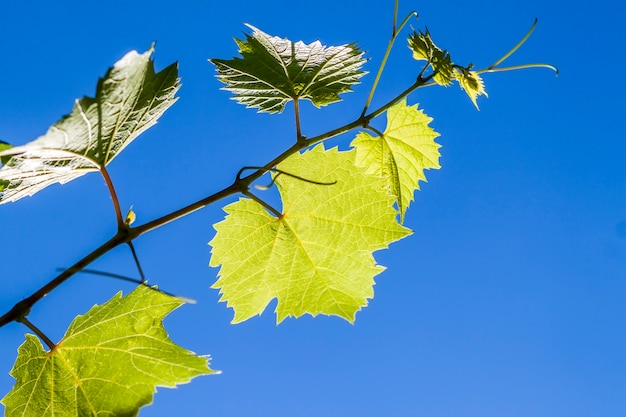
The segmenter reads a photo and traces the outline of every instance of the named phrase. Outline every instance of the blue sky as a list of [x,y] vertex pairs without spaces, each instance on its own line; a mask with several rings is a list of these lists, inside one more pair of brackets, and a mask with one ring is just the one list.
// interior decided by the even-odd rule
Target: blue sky
[[[434,119],[433,126],[441,134],[442,170],[430,172],[405,221],[416,233],[376,256],[389,269],[377,277],[374,300],[357,317],[355,326],[333,317],[291,319],[276,327],[272,304],[263,316],[230,326],[232,314],[210,288],[217,270],[207,268],[212,225],[223,217],[220,205],[212,206],[138,239],[135,243],[147,275],[164,289],[199,300],[197,305],[184,306],[165,321],[173,340],[195,352],[213,355],[213,366],[224,374],[200,378],[176,390],[160,389],[153,405],[142,410],[140,416],[295,416],[554,417],[623,416],[626,412],[626,182],[624,127],[624,6],[617,2],[574,3],[562,1],[487,1],[401,2],[401,16],[414,9],[421,15],[414,27],[428,27],[438,45],[449,50],[454,60],[486,67],[516,43],[538,17],[536,33],[507,63],[550,62],[560,68],[560,76],[538,69],[484,76],[489,99],[479,98],[480,113],[458,87],[424,89],[409,98]],[[146,50],[155,40],[157,69],[179,60],[183,87],[177,104],[109,166],[124,209],[133,204],[139,222],[148,221],[229,185],[240,166],[264,164],[292,143],[294,132],[290,107],[283,115],[260,115],[235,103],[221,87],[207,58],[230,58],[238,52],[232,38],[241,36],[247,22],[268,33],[297,40],[335,45],[356,41],[367,52],[369,75],[342,102],[317,111],[311,105],[303,109],[303,133],[313,135],[352,120],[360,111],[390,35],[393,1],[252,2],[152,1],[94,3],[71,1],[4,2],[0,9],[0,76],[4,79],[0,103],[0,139],[17,145],[34,139],[71,109],[74,98],[93,94],[98,76],[131,49]],[[94,174],[0,208],[2,261],[0,304],[2,313],[115,233],[113,209],[102,179]],[[37,304],[29,317],[53,339],[60,339],[72,318],[132,285],[90,276],[77,276]],[[390,60],[373,105],[384,103],[410,83],[419,69],[401,39]],[[0,396],[9,391],[14,381],[8,374],[27,328],[13,323],[0,329]],[[92,268],[129,275],[136,273],[128,249],[120,247],[94,263]],[[331,143],[346,146],[348,136]]]

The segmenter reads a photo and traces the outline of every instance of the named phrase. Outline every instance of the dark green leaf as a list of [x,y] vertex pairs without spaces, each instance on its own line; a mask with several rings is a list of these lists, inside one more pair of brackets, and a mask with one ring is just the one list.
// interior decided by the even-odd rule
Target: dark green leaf
[[248,26],[254,31],[243,40],[235,39],[242,57],[230,60],[216,59],[209,60],[217,67],[219,80],[226,84],[225,89],[235,94],[235,99],[248,107],[271,113],[282,112],[286,103],[291,100],[304,99],[310,100],[317,108],[340,100],[339,94],[350,91],[352,86],[366,73],[360,70],[365,60],[362,53],[354,44],[326,47],[317,41],[307,45],[302,42],[294,42],[267,34],[252,26]]

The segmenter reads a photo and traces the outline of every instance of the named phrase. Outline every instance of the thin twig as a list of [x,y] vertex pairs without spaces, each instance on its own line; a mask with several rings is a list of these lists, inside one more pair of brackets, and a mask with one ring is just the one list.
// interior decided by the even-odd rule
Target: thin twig
[[104,276],[124,281],[133,283],[138,285],[142,285],[150,289],[164,294],[178,299],[190,304],[194,304],[197,302],[195,300],[190,298],[176,295],[167,291],[161,289],[153,285],[149,285],[147,280],[140,280],[135,278],[129,277],[119,274],[89,269],[83,269],[78,273],[84,273]]
[[[140,279],[134,278],[114,273],[90,269],[82,269],[76,273],[83,273],[87,274],[98,275],[113,278],[124,281],[140,285],[147,282]],[[66,269],[59,268],[60,271],[64,271]]]
[[145,276],[143,271],[132,241],[128,241],[127,244],[129,247],[141,278],[141,282],[145,282],[146,280]]
[[[249,166],[242,168],[241,172],[247,170],[255,170],[269,172],[274,172],[279,174],[284,175],[309,183],[317,185],[335,185],[338,181],[326,182],[316,181],[299,176],[277,168],[269,168],[257,166]],[[263,187],[258,186],[255,188],[262,189],[266,189],[271,187],[274,183],[277,176],[272,180],[272,183],[268,187],[263,186]]]

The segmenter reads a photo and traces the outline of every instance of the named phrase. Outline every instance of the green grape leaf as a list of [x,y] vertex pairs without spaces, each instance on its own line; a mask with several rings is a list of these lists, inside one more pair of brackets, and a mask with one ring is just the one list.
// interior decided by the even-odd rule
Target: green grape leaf
[[164,111],[176,101],[175,93],[179,89],[177,63],[173,64],[155,74],[153,62],[150,58],[153,51],[151,47],[147,52],[140,54],[132,50],[115,64],[98,83],[95,98],[85,97],[76,101],[71,114],[65,116],[48,130],[46,134],[27,144],[0,151],[0,158],[11,157],[0,169],[0,183],[8,184],[0,197],[0,203],[10,202],[31,195],[54,183],[65,183],[92,171],[96,171],[107,164],[141,133],[155,124]]
[[219,288],[222,298],[235,312],[233,323],[241,322],[262,313],[272,299],[278,299],[276,310],[278,324],[288,316],[316,315],[322,314],[339,316],[353,323],[357,311],[373,296],[374,276],[385,269],[375,263],[372,253],[412,233],[397,222],[397,213],[393,206],[393,197],[389,194],[385,179],[368,174],[362,169],[354,166],[355,151],[341,152],[335,148],[326,150],[320,145],[306,152],[294,154],[278,165],[278,169],[312,180],[326,183],[337,181],[332,185],[313,184],[287,175],[276,175],[275,180],[282,198],[283,212],[279,218],[272,215],[258,202],[244,198],[225,207],[226,218],[214,226],[217,232],[210,244],[212,248],[210,266],[221,266],[218,279],[212,288]]
[[262,112],[276,113],[283,111],[286,103],[291,100],[306,99],[318,107],[339,101],[339,94],[352,91],[351,87],[366,73],[360,70],[365,61],[363,54],[354,44],[325,47],[318,41],[308,44],[299,41],[295,43],[287,39],[269,35],[250,25],[246,25],[252,30],[252,35],[246,34],[246,40],[235,39],[242,57],[237,57],[231,60],[215,59],[209,60],[216,66],[218,79],[227,85],[223,89],[233,92],[236,101],[249,107],[258,109]]
[[208,369],[208,358],[198,356],[172,342],[162,325],[163,318],[183,303],[178,299],[142,285],[124,297],[118,294],[101,306],[95,306],[86,314],[75,318],[63,338],[52,351],[46,353],[37,337],[27,334],[25,342],[19,347],[17,360],[10,374],[17,379],[14,388],[1,401],[5,406],[6,417],[33,417],[136,416],[140,407],[150,403],[157,386],[171,387],[188,382],[194,377],[216,372]]
[[403,221],[406,210],[414,197],[414,191],[419,189],[419,181],[426,181],[424,169],[440,169],[439,160],[440,154],[438,150],[440,146],[434,139],[440,135],[428,125],[433,120],[415,106],[407,106],[406,101],[402,100],[387,111],[387,127],[382,136],[373,136],[366,132],[359,133],[351,144],[356,150],[356,165],[365,168],[369,174],[377,174],[387,179],[390,190],[397,199],[397,205]]
[[461,70],[456,70],[455,73],[456,78],[458,81],[461,88],[465,91],[472,101],[478,111],[479,107],[477,103],[477,97],[481,95],[488,96],[485,90],[484,83],[482,79],[477,72],[471,71],[468,69]]
[[[8,143],[4,142],[5,141],[0,141],[0,152],[4,151],[13,147],[13,146]],[[10,156],[4,156],[0,157],[0,164],[4,165],[10,158]]]
[[421,60],[430,61],[432,57],[432,52],[435,47],[433,41],[427,28],[425,32],[420,31],[411,33],[408,39],[409,47],[413,53],[413,58],[416,60]]
[[[13,147],[9,144],[3,141],[0,141],[0,152],[4,151]],[[0,194],[10,183],[9,181],[1,180],[0,181]],[[9,156],[0,156],[0,164],[3,165],[7,163],[9,161],[11,157]]]
[[436,83],[443,86],[448,86],[454,81],[454,69],[450,55],[447,51],[440,49],[433,41],[427,28],[426,31],[413,32],[408,39],[409,47],[413,53],[413,58],[417,60],[425,60],[429,62],[435,74],[433,78]]

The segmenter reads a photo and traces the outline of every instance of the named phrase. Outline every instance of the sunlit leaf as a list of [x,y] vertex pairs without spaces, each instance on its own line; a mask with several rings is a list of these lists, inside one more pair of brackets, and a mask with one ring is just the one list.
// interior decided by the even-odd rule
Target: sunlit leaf
[[0,158],[10,157],[0,169],[0,184],[7,184],[0,196],[0,203],[14,201],[33,194],[54,183],[65,183],[92,171],[97,171],[107,164],[141,133],[156,123],[165,110],[176,101],[175,94],[179,87],[177,71],[177,64],[173,64],[158,73],[154,73],[151,49],[141,55],[132,50],[115,64],[98,83],[95,98],[85,97],[76,101],[72,112],[53,125],[46,134],[27,144],[0,151]]
[[101,306],[95,306],[86,314],[76,318],[54,350],[48,352],[44,350],[38,338],[32,335],[26,335],[26,342],[19,347],[18,357],[11,373],[16,379],[15,387],[1,400],[5,407],[6,417],[67,417],[108,416],[125,417],[136,416],[140,407],[150,403],[157,386],[170,387],[189,382],[193,377],[213,373],[208,367],[208,358],[198,356],[172,342],[162,325],[163,318],[183,303],[177,299],[141,285],[126,296],[117,295]]
[[470,98],[477,109],[479,109],[477,102],[477,97],[481,95],[488,96],[485,90],[483,81],[479,74],[473,71],[462,69],[464,70],[455,70],[456,79],[457,79],[461,87],[467,94]]
[[449,86],[454,79],[454,68],[450,56],[448,52],[439,48],[433,41],[427,28],[426,31],[413,32],[408,38],[409,47],[413,52],[413,58],[417,60],[425,60],[429,62],[434,72],[434,81],[443,86]]
[[[13,147],[13,146],[8,143],[4,142],[5,141],[0,141],[0,152],[7,150]],[[0,164],[6,164],[6,163],[10,158],[10,156],[3,156],[1,157],[0,158]]]
[[286,103],[291,100],[302,99],[310,100],[317,108],[340,100],[339,94],[353,90],[352,85],[356,84],[365,73],[360,70],[365,61],[359,48],[352,44],[340,46],[325,47],[318,41],[308,44],[299,41],[295,43],[287,39],[269,35],[252,26],[248,25],[252,31],[252,35],[246,34],[246,40],[236,39],[242,57],[230,60],[216,59],[209,60],[216,66],[219,80],[227,85],[223,88],[233,93],[235,100],[249,107],[272,113],[282,112]]
[[[0,153],[8,149],[12,148],[12,145],[2,141],[0,141]],[[9,181],[3,180],[0,179],[0,194],[10,183]],[[0,165],[4,165],[5,164],[9,161],[11,157],[9,156],[0,156]]]
[[385,179],[367,174],[360,168],[354,166],[355,151],[341,152],[336,149],[326,150],[321,144],[308,152],[293,155],[278,166],[281,170],[297,173],[304,178],[322,182],[337,182],[332,185],[314,184],[280,174],[276,180],[283,202],[282,216],[278,218],[269,213],[262,205],[250,199],[244,198],[224,208],[227,213],[225,220],[215,225],[217,234],[210,244],[212,248],[211,266],[220,266],[219,279],[213,286],[220,289],[222,300],[235,310],[234,322],[240,322],[262,313],[272,299],[278,299],[276,310],[278,323],[289,316],[315,315],[319,314],[336,315],[353,322],[356,313],[373,295],[374,276],[381,272],[384,268],[376,264],[371,252],[385,248],[391,243],[408,235],[410,231],[398,224],[396,211]]
[[426,181],[424,169],[439,169],[439,144],[435,142],[435,138],[439,136],[428,124],[433,120],[415,106],[407,106],[405,99],[390,108],[387,113],[387,126],[382,136],[374,136],[367,132],[362,132],[358,134],[351,144],[356,148],[356,164],[366,169],[368,173],[377,174],[387,179],[391,192],[397,197],[397,203],[402,219],[413,198],[414,191],[419,188],[419,181]]

